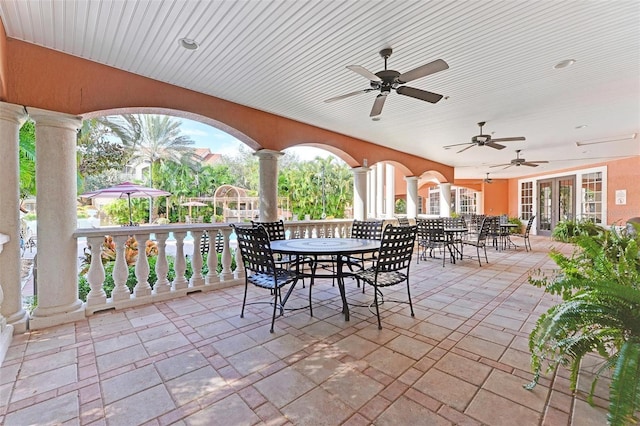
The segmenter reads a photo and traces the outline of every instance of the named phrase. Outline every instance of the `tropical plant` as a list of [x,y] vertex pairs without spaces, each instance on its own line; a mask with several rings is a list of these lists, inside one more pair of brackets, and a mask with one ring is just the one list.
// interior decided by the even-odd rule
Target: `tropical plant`
[[565,220],[557,223],[552,232],[552,239],[562,242],[572,242],[577,236],[582,235],[594,236],[603,232],[604,228],[589,220]]
[[22,199],[36,194],[35,161],[36,161],[35,132],[35,123],[29,120],[24,123],[19,132],[19,176],[20,196]]
[[510,233],[516,233],[514,234],[522,233],[523,224],[521,220],[517,217],[509,217],[508,219],[508,223],[515,224],[519,226],[517,227],[510,228]]
[[586,231],[576,233],[572,239],[577,248],[569,258],[555,249],[550,252],[550,257],[559,265],[559,272],[553,276],[530,277],[530,282],[551,294],[561,295],[563,302],[551,308],[539,318],[529,337],[529,343],[534,379],[527,387],[532,388],[537,382],[543,370],[549,371],[560,365],[568,366],[571,372],[570,379],[572,389],[575,390],[581,361],[587,353],[596,352],[604,359],[595,376],[589,395],[590,402],[597,382],[605,372],[612,372],[609,400],[609,422],[613,425],[625,425],[637,422],[634,414],[640,407],[640,261],[638,247],[640,240],[637,236],[613,230],[600,229],[596,235],[588,235]]

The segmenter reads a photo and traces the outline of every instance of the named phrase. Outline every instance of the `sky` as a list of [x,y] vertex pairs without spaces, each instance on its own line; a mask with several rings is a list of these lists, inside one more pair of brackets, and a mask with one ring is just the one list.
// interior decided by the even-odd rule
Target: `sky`
[[[203,123],[186,119],[178,119],[182,122],[181,129],[183,134],[190,137],[195,143],[193,148],[209,148],[212,153],[227,155],[233,155],[238,151],[238,147],[244,144],[231,135],[223,131]],[[317,156],[324,158],[331,155],[329,152],[321,149],[309,147],[298,147],[285,150],[286,153],[294,153],[302,160],[311,161]]]

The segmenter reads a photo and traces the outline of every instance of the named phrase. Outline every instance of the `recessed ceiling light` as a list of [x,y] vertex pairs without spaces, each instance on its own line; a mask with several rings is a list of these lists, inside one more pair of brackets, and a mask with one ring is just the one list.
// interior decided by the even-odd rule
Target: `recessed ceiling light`
[[574,128],[576,129],[583,129],[588,127],[588,125],[584,124],[580,125],[579,125]]
[[557,69],[561,69],[566,68],[576,63],[576,60],[572,59],[568,59],[560,62],[553,66],[555,67],[552,68]]
[[199,46],[199,45],[195,40],[187,38],[182,38],[178,40],[179,44],[184,48],[188,50],[197,50]]

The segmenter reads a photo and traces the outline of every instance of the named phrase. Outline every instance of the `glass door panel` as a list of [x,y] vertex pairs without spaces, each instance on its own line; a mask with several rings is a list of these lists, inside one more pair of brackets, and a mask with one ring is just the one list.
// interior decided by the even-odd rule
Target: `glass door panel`
[[570,176],[538,181],[538,222],[537,226],[538,234],[543,235],[550,235],[556,225],[559,221],[575,219],[576,212],[575,207],[576,200],[575,197],[575,176]]

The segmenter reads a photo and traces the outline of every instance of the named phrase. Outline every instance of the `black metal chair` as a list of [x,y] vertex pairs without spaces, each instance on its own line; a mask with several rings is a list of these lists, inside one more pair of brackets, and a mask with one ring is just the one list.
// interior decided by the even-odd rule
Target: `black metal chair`
[[387,300],[387,302],[404,303],[409,303],[411,311],[411,316],[414,316],[409,285],[409,270],[417,232],[417,225],[409,226],[399,226],[387,225],[383,231],[380,248],[377,253],[376,260],[373,266],[356,272],[354,276],[358,279],[374,287],[374,302],[378,323],[378,328],[382,330],[379,308],[382,296],[380,288],[389,287],[406,282],[407,288],[408,302],[395,300]]
[[417,219],[418,235],[418,249],[417,264],[421,259],[426,261],[428,252],[429,257],[435,258],[434,250],[438,249],[442,255],[443,265],[444,267],[446,255],[444,253],[448,243],[444,230],[444,218],[429,218],[423,219],[419,219]]
[[[201,252],[203,255],[209,253],[210,247],[210,238],[208,232],[203,232],[201,239]],[[216,233],[215,244],[215,249],[216,253],[222,253],[224,245],[223,235],[217,231],[210,231]]]
[[463,247],[467,245],[475,247],[477,251],[477,258],[480,266],[482,266],[480,256],[480,249],[483,248],[486,263],[488,263],[488,259],[486,249],[486,244],[489,232],[490,223],[494,220],[490,217],[485,217],[483,220],[476,238],[463,241]]
[[[382,236],[383,220],[370,220],[366,221],[354,220],[351,229],[351,237],[353,238],[377,240],[380,240]],[[371,261],[375,259],[375,255],[368,257],[364,255],[358,256],[360,257],[352,256],[345,259],[345,262],[352,271],[354,267],[364,270],[366,261]]]
[[[242,308],[240,317],[243,319],[249,283],[262,288],[269,289],[273,295],[273,302],[254,302],[249,304],[264,303],[269,303],[273,305],[273,312],[270,332],[273,334],[277,308],[280,308],[280,316],[284,311],[284,305],[299,278],[296,272],[276,265],[270,246],[270,239],[264,226],[248,227],[232,225],[237,237],[237,242],[245,267],[245,289]],[[280,289],[288,284],[292,284],[283,301]],[[309,294],[309,301],[311,304],[311,288]]]
[[524,246],[526,251],[528,251],[532,249],[529,237],[531,228],[535,218],[535,215],[531,216],[528,221],[524,232],[522,233],[518,233],[512,234],[509,236],[514,237],[519,237],[523,238],[523,244]]

